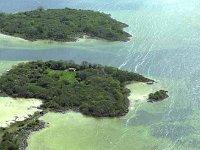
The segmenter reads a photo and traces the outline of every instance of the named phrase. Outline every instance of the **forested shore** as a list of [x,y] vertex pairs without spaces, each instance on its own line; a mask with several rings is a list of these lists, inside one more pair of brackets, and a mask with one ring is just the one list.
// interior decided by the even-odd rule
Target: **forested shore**
[[107,40],[112,41],[127,41],[132,36],[123,30],[127,25],[114,19],[108,14],[90,10],[70,9],[71,8],[59,9],[48,9],[46,10],[42,8],[37,8],[39,9],[25,12],[21,12],[12,14],[0,13],[0,33],[13,36],[19,37],[28,40],[32,41],[39,40],[49,40],[66,42],[75,41],[79,38],[84,38],[82,37],[87,36],[90,38],[98,38]]
[[129,102],[127,98],[129,90],[125,88],[125,84],[131,81],[146,82],[153,81],[134,72],[123,71],[113,67],[105,66],[84,62],[79,65],[71,61],[49,61],[45,62],[41,61],[32,61],[34,62],[22,63],[14,67],[6,73],[0,77],[0,89],[2,94],[10,96],[16,98],[18,97],[23,98],[35,98],[43,100],[43,104],[41,107],[44,109],[48,109],[54,111],[64,111],[70,109],[84,113],[82,114],[98,117],[112,117],[125,115],[128,111]]

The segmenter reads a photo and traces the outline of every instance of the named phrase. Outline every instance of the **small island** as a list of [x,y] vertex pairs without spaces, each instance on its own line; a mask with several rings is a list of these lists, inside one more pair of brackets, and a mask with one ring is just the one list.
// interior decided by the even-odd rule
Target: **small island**
[[150,93],[148,97],[148,102],[153,102],[151,103],[161,101],[169,97],[167,93],[169,92],[164,90],[158,90],[160,91],[156,91],[155,93]]
[[114,19],[108,14],[103,13],[90,10],[80,10],[67,8],[63,9],[48,9],[46,10],[41,7],[36,10],[11,14],[0,13],[0,33],[17,37],[32,41],[39,40],[46,40],[59,41],[66,42],[75,41],[79,38],[86,36],[90,38],[98,38],[107,40],[112,41],[128,41],[131,35],[124,31],[123,32],[123,28],[128,27],[128,25],[124,23],[118,21]]

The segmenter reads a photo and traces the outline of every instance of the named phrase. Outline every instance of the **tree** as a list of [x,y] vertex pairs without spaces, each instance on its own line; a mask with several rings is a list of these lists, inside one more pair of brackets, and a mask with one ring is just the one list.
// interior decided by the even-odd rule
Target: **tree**
[[44,9],[44,7],[40,6],[36,9],[39,11],[43,11]]

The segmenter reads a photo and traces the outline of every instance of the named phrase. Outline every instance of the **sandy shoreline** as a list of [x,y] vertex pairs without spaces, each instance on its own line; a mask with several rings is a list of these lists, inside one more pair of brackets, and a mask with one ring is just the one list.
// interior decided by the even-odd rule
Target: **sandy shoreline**
[[85,46],[87,47],[92,45],[96,45],[99,43],[101,43],[101,45],[111,46],[116,42],[111,42],[103,39],[91,38],[87,36],[83,36],[82,38],[77,38],[76,41],[68,42],[63,42],[47,40],[41,40],[31,41],[18,37],[7,35],[0,33],[0,43],[2,43],[0,46],[0,48],[17,49],[31,49],[38,50],[52,48],[70,48],[77,47],[78,44],[80,47]]
[[[149,85],[145,83],[139,82],[133,82],[125,86],[130,90],[130,95],[128,96],[129,102],[130,100],[129,112],[135,109],[136,108],[136,104],[141,103],[147,102],[147,98],[149,94],[153,91],[154,83],[153,85]],[[80,113],[78,113],[73,111],[69,111],[64,113],[53,113],[53,112],[45,114],[43,117],[42,121],[46,122],[50,122],[48,120],[49,119],[55,120],[56,119],[48,116],[52,114],[56,116],[63,115],[69,115],[70,117],[68,118],[73,119],[75,119],[77,122],[77,119],[73,117],[77,116],[75,117],[79,116],[82,120],[83,118],[87,123],[92,120],[92,123],[95,119],[96,118],[89,117],[85,117]],[[38,134],[42,134],[46,132],[48,131],[46,130],[52,130],[52,126],[56,127],[54,126],[57,126],[51,123],[50,124],[52,125],[48,126],[44,126],[46,127],[41,129],[43,130],[39,130],[39,132],[35,131],[30,133],[26,140],[27,140],[27,149],[31,149],[34,144],[34,141],[31,141],[34,139],[35,141],[34,136],[38,137],[37,136]],[[116,117],[115,119],[103,119],[101,120],[110,121],[115,121]],[[70,114],[75,114],[75,116],[70,116]],[[44,119],[45,117],[47,120],[46,120]],[[62,118],[61,121],[63,122]],[[29,144],[31,143],[32,145]]]
[[29,43],[37,42],[52,43],[54,42],[59,43],[68,43],[77,42],[82,40],[89,39],[89,36],[86,36],[86,35],[81,38],[77,38],[76,41],[64,42],[65,41],[62,42],[50,40],[39,40],[31,41],[20,37],[8,35],[0,33],[0,39],[5,39],[9,40],[18,41],[16,40],[23,42],[31,42]]
[[22,121],[32,116],[36,111],[41,111],[36,107],[39,107],[42,103],[42,101],[41,100],[33,99],[15,99],[8,97],[0,97],[0,109],[1,107],[0,116],[0,127],[9,127],[9,126],[17,121]]
[[0,33],[0,38],[3,39],[17,40],[24,42],[25,40],[26,42],[29,41],[22,38],[13,36]]
[[129,111],[130,111],[134,110],[136,105],[139,103],[142,103],[147,102],[148,95],[153,92],[153,90],[154,84],[150,85],[145,83],[139,82],[133,82],[131,83],[127,85],[126,84],[126,88],[127,88],[131,91],[129,97],[128,95],[129,102],[130,100]]

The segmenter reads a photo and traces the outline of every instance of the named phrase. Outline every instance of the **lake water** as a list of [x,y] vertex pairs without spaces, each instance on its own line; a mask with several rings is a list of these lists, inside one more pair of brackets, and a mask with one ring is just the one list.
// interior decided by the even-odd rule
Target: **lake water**
[[[125,70],[134,71],[159,81],[160,85],[164,88],[169,90],[170,97],[165,101],[156,104],[142,103],[125,117],[116,119],[96,119],[85,117],[78,113],[56,114],[50,113],[41,118],[50,123],[50,127],[35,133],[31,136],[29,141],[30,145],[29,149],[34,150],[36,149],[47,150],[57,146],[61,149],[102,150],[125,150],[165,150],[200,150],[200,144],[200,77],[200,13],[199,9],[200,5],[200,1],[196,0],[125,0],[86,0],[50,0],[46,1],[40,0],[34,0],[30,1],[26,0],[0,0],[0,10],[6,12],[15,12],[34,9],[40,6],[47,8],[61,8],[68,7],[72,8],[91,9],[109,13],[115,18],[128,24],[130,26],[125,30],[132,34],[133,38],[128,42],[111,42],[92,40],[81,40],[75,43],[40,42],[29,42],[19,39],[0,35],[0,61],[0,65],[9,67],[11,63],[15,64],[19,61],[24,61],[41,59],[50,60],[70,59],[79,62],[86,60],[90,62],[98,63],[115,66]],[[64,142],[68,143],[68,147],[61,147]],[[57,137],[51,140],[46,135]]]

